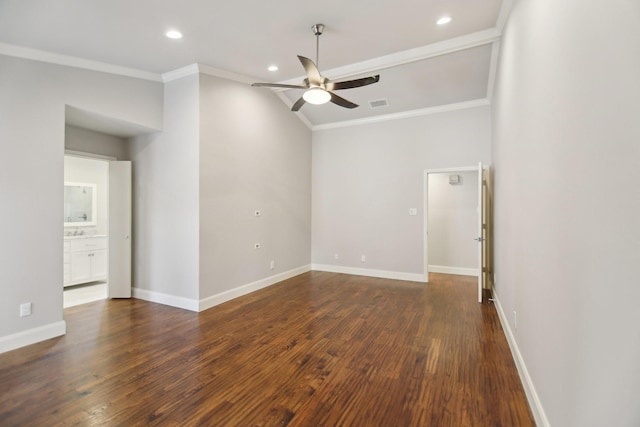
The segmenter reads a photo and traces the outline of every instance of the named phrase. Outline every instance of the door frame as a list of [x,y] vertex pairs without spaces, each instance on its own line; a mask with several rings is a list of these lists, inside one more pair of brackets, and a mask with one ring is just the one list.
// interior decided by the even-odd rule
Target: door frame
[[[422,235],[423,239],[423,259],[424,265],[423,267],[425,282],[429,282],[428,255],[428,208],[429,204],[428,189],[428,180],[430,174],[453,173],[462,172],[478,172],[479,168],[478,164],[473,166],[456,167],[431,169],[424,169],[423,184],[423,231]],[[481,275],[482,264],[478,267],[480,275]]]

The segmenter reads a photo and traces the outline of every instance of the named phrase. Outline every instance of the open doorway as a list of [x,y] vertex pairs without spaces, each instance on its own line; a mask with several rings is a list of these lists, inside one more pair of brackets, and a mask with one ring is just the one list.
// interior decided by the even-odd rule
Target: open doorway
[[442,169],[425,171],[424,194],[425,203],[424,212],[424,269],[427,282],[429,278],[429,272],[433,272],[474,276],[478,278],[478,302],[482,302],[483,298],[486,245],[486,216],[484,206],[485,181],[483,165]]
[[108,159],[65,154],[64,161],[64,242],[63,251],[64,255],[63,308],[107,298],[108,280]]

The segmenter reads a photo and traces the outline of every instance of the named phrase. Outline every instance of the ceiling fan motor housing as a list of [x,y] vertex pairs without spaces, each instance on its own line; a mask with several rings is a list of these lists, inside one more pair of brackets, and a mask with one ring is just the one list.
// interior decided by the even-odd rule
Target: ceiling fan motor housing
[[316,24],[312,26],[312,29],[313,31],[316,36],[322,35],[324,28],[324,24]]

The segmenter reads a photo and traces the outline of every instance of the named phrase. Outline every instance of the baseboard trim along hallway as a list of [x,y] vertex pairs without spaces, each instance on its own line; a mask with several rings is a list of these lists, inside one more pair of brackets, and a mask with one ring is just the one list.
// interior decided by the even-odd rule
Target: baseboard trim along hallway
[[494,297],[493,301],[496,307],[496,311],[512,353],[514,361],[522,383],[531,409],[537,425],[541,427],[549,427],[550,425],[543,407],[534,386],[512,330],[503,310],[498,297],[494,292]]

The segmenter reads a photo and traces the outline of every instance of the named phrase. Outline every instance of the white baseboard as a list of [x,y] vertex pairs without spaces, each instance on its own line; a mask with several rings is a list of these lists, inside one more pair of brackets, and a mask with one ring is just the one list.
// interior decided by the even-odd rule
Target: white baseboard
[[20,332],[6,336],[0,338],[0,353],[2,353],[49,339],[64,335],[66,334],[66,323],[63,319],[62,321],[57,322]]
[[545,412],[528,371],[514,335],[511,329],[501,305],[499,298],[494,289],[493,301],[495,304],[499,319],[503,329],[513,356],[516,366],[535,420],[537,425],[541,427],[549,427],[550,425]]
[[310,266],[306,265],[244,285],[198,300],[137,288],[133,288],[133,297],[156,303],[167,305],[196,312],[200,312],[233,299],[250,293],[306,272],[310,271]]
[[474,276],[478,277],[478,269],[471,268],[455,267],[443,266],[433,265],[429,265],[428,268],[429,272],[438,273],[459,275]]
[[426,278],[424,274],[420,274],[381,270],[357,268],[353,267],[338,266],[330,265],[312,264],[311,270],[330,272],[357,275],[406,281],[421,282],[426,282]]
[[236,298],[250,293],[307,272],[311,269],[310,265],[306,265],[247,284],[222,292],[200,300],[198,306],[198,311],[203,311],[210,308]]
[[193,311],[198,311],[198,300],[167,294],[134,287],[133,290],[133,297],[136,298],[152,302]]

